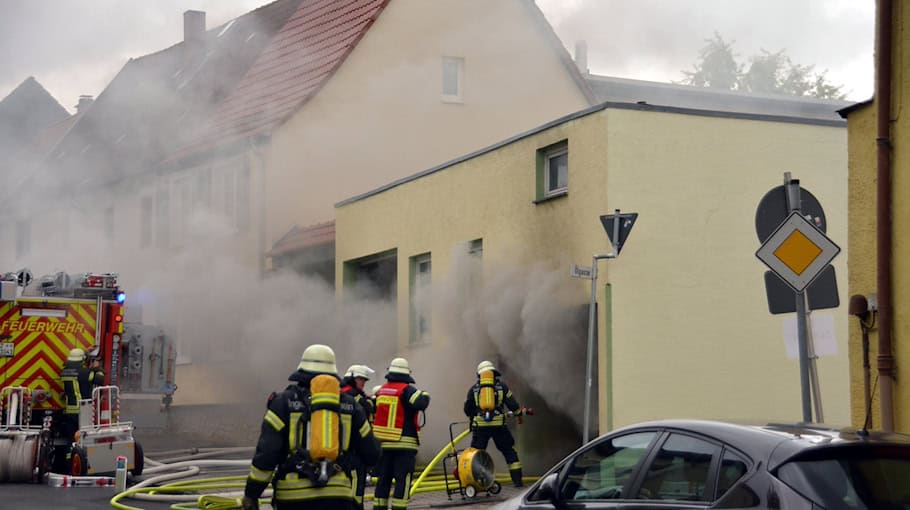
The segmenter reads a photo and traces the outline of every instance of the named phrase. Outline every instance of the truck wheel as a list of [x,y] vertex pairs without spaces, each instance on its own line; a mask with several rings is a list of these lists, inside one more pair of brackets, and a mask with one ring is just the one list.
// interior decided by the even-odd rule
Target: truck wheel
[[144,467],[144,453],[140,443],[137,440],[134,444],[134,466],[130,473],[134,476],[139,476],[142,474]]
[[82,447],[74,446],[70,453],[70,474],[73,476],[83,476],[87,474],[88,470],[88,461],[86,452]]
[[36,479],[33,481],[40,484],[44,482],[45,475],[50,472],[54,461],[54,450],[52,445],[42,444],[38,450],[36,462]]

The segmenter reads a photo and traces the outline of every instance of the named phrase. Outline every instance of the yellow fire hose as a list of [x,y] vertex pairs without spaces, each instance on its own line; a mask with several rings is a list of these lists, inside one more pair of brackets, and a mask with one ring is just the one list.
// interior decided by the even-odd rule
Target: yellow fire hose
[[[153,495],[183,493],[201,491],[221,491],[243,489],[247,475],[232,476],[176,481],[162,485],[137,486],[116,495],[110,501],[111,507],[120,510],[144,510],[140,508],[119,503],[121,499],[143,494]],[[459,480],[447,480],[447,474],[434,470],[446,455],[455,451],[456,445],[470,433],[470,429],[466,429],[443,447],[437,454],[423,469],[419,477],[412,484],[409,494],[412,498],[415,494],[455,489],[459,487]],[[174,503],[170,508],[174,510],[230,510],[240,508],[240,498],[216,494],[202,494],[194,501]],[[495,476],[496,481],[503,483],[511,481],[508,474]],[[529,482],[535,481],[537,477],[524,477],[522,481]],[[364,496],[364,501],[369,501],[374,497],[370,494]],[[269,503],[271,498],[263,498],[260,502]]]

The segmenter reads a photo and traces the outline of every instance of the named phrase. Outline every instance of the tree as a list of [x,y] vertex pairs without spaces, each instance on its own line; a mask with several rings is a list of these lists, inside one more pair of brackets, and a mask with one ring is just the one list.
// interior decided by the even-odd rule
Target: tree
[[716,31],[713,39],[706,39],[706,45],[700,51],[699,56],[700,60],[694,67],[694,71],[682,71],[687,76],[683,83],[698,86],[731,90],[735,89],[741,72],[741,65],[736,62],[732,47],[733,41],[726,43]]
[[736,56],[733,52],[733,41],[727,43],[716,31],[713,39],[708,39],[699,54],[699,62],[695,64],[694,71],[683,71],[685,84],[766,94],[773,93],[829,99],[844,99],[843,87],[830,82],[827,78],[827,70],[816,74],[814,65],[802,65],[794,63],[783,50],[772,52],[762,49],[760,54],[750,57],[748,69],[743,72],[744,66],[736,62]]

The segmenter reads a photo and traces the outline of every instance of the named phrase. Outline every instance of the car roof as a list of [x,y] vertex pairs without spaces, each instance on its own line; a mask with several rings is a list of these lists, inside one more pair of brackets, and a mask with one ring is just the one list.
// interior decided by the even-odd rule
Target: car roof
[[901,434],[892,434],[880,432],[868,432],[851,428],[837,428],[821,424],[791,423],[773,423],[762,425],[752,425],[718,421],[677,419],[645,422],[615,430],[608,435],[642,429],[652,429],[656,428],[672,430],[689,431],[715,439],[740,450],[754,460],[761,460],[765,462],[768,469],[772,470],[793,457],[809,450],[860,444],[896,444],[910,447],[910,436]]

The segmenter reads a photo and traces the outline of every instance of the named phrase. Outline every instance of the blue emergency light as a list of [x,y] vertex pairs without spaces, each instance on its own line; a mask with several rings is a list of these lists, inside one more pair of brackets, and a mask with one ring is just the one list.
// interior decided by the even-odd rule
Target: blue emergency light
[[126,298],[125,293],[126,292],[120,291],[116,294],[116,300],[119,304],[123,304],[124,303]]

